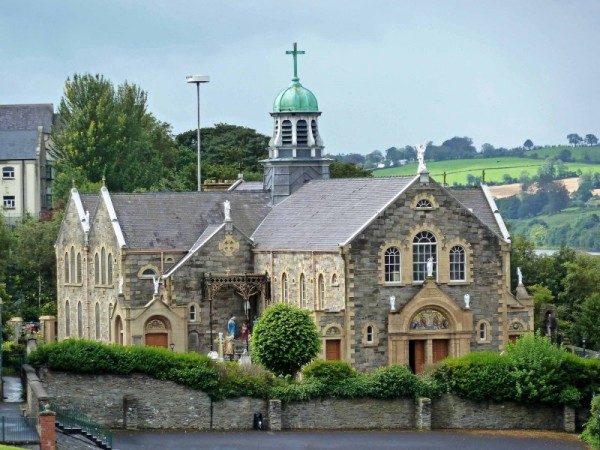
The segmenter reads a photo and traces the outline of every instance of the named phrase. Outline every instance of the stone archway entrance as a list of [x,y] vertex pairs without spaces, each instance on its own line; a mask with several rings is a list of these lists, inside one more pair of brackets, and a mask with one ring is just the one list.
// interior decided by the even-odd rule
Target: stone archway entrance
[[452,299],[439,289],[436,283],[428,279],[420,291],[398,312],[390,312],[388,324],[389,364],[398,364],[408,366],[415,373],[421,373],[428,365],[436,363],[449,356],[459,356],[470,352],[470,342],[473,334],[472,311],[461,307]]
[[144,328],[145,332],[145,345],[157,347],[169,348],[169,343],[170,323],[165,317],[151,317],[146,323]]

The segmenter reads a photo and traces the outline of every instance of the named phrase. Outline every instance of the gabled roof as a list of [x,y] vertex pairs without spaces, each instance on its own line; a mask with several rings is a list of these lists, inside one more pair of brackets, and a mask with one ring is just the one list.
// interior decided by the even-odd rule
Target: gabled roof
[[49,133],[54,119],[54,112],[52,104],[21,104],[19,105],[0,105],[0,130],[37,130],[37,126],[44,126],[44,133]]
[[480,220],[491,230],[503,240],[509,239],[508,232],[504,232],[503,228],[504,224],[499,214],[495,214],[494,207],[496,205],[491,205],[482,187],[473,187],[471,188],[447,188],[450,193],[461,203],[467,208],[471,210],[476,217]]
[[229,200],[231,204],[231,217],[236,227],[245,234],[250,236],[270,210],[268,193],[212,191],[214,192],[150,193],[132,193],[110,194],[111,201],[128,249],[190,249],[209,226],[223,223],[224,219],[223,201]]
[[346,242],[367,225],[414,181],[416,177],[392,177],[390,178],[371,178],[316,180],[310,181],[289,197],[274,207],[272,211],[252,236],[258,249],[336,250],[340,244]]
[[10,131],[0,130],[0,160],[36,160],[36,151],[38,140],[38,129],[32,130],[12,130]]

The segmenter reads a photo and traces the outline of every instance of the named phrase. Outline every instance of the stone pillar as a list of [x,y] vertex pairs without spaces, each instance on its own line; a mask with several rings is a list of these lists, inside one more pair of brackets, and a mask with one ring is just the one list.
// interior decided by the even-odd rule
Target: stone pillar
[[572,433],[576,432],[576,421],[575,412],[574,408],[567,406],[563,406],[563,428],[565,432]]
[[282,427],[281,401],[282,400],[269,400],[268,405],[268,427],[270,431],[281,431]]
[[40,450],[56,450],[56,439],[55,416],[55,412],[49,411],[44,411],[39,413],[40,441]]
[[416,413],[416,428],[419,430],[432,430],[431,417],[431,399],[427,398],[419,398],[418,401]]
[[39,319],[41,327],[40,333],[41,332],[45,343],[52,343],[56,341],[55,327],[56,321],[56,316],[40,316]]
[[123,420],[124,424],[124,428],[128,430],[134,430],[138,429],[138,418],[139,400],[132,395],[125,395],[123,398],[123,413],[124,415]]
[[20,317],[12,317],[8,322],[10,325],[14,333],[14,340],[17,344],[20,337],[20,333],[23,323],[23,319]]

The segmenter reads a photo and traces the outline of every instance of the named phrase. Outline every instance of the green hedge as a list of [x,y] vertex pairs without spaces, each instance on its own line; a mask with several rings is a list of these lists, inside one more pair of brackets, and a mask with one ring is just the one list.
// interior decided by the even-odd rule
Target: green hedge
[[495,353],[481,352],[470,353],[460,358],[448,358],[433,372],[433,377],[449,391],[461,397],[479,401],[490,400],[496,401],[509,400],[526,403],[535,402],[576,406],[580,405],[582,400],[589,401],[593,392],[598,392],[600,385],[600,360],[585,360],[552,345],[547,338],[536,335],[525,335],[514,343],[509,344],[505,353],[501,355]]
[[111,373],[125,375],[135,372],[144,374],[160,380],[170,380],[205,392],[214,399],[248,396],[260,398],[277,398],[287,402],[319,398],[400,398],[437,397],[445,392],[476,401],[500,401],[535,402],[575,406],[588,403],[594,392],[600,392],[600,361],[582,359],[550,344],[545,337],[526,335],[513,344],[509,344],[505,353],[473,352],[459,358],[447,358],[427,375],[415,376],[408,368],[401,366],[384,367],[367,374],[358,373],[343,361],[315,361],[304,368],[301,381],[278,377],[256,365],[241,366],[236,363],[218,364],[204,356],[194,353],[181,354],[164,349],[149,347],[106,345],[84,340],[66,340],[60,343],[44,345],[29,356],[29,362],[36,366],[46,365],[52,370],[96,374]]

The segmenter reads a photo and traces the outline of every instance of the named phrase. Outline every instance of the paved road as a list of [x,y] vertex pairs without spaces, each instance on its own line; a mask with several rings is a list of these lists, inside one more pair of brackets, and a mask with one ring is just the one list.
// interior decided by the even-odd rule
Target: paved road
[[144,450],[194,449],[211,450],[392,450],[403,449],[434,450],[438,449],[483,450],[547,450],[551,449],[562,450],[581,450],[586,448],[571,435],[533,433],[529,436],[496,435],[475,433],[465,433],[438,431],[432,432],[397,431],[380,432],[231,432],[224,433],[210,432],[168,432],[162,433],[116,432],[112,442],[115,449],[122,450],[145,449]]

